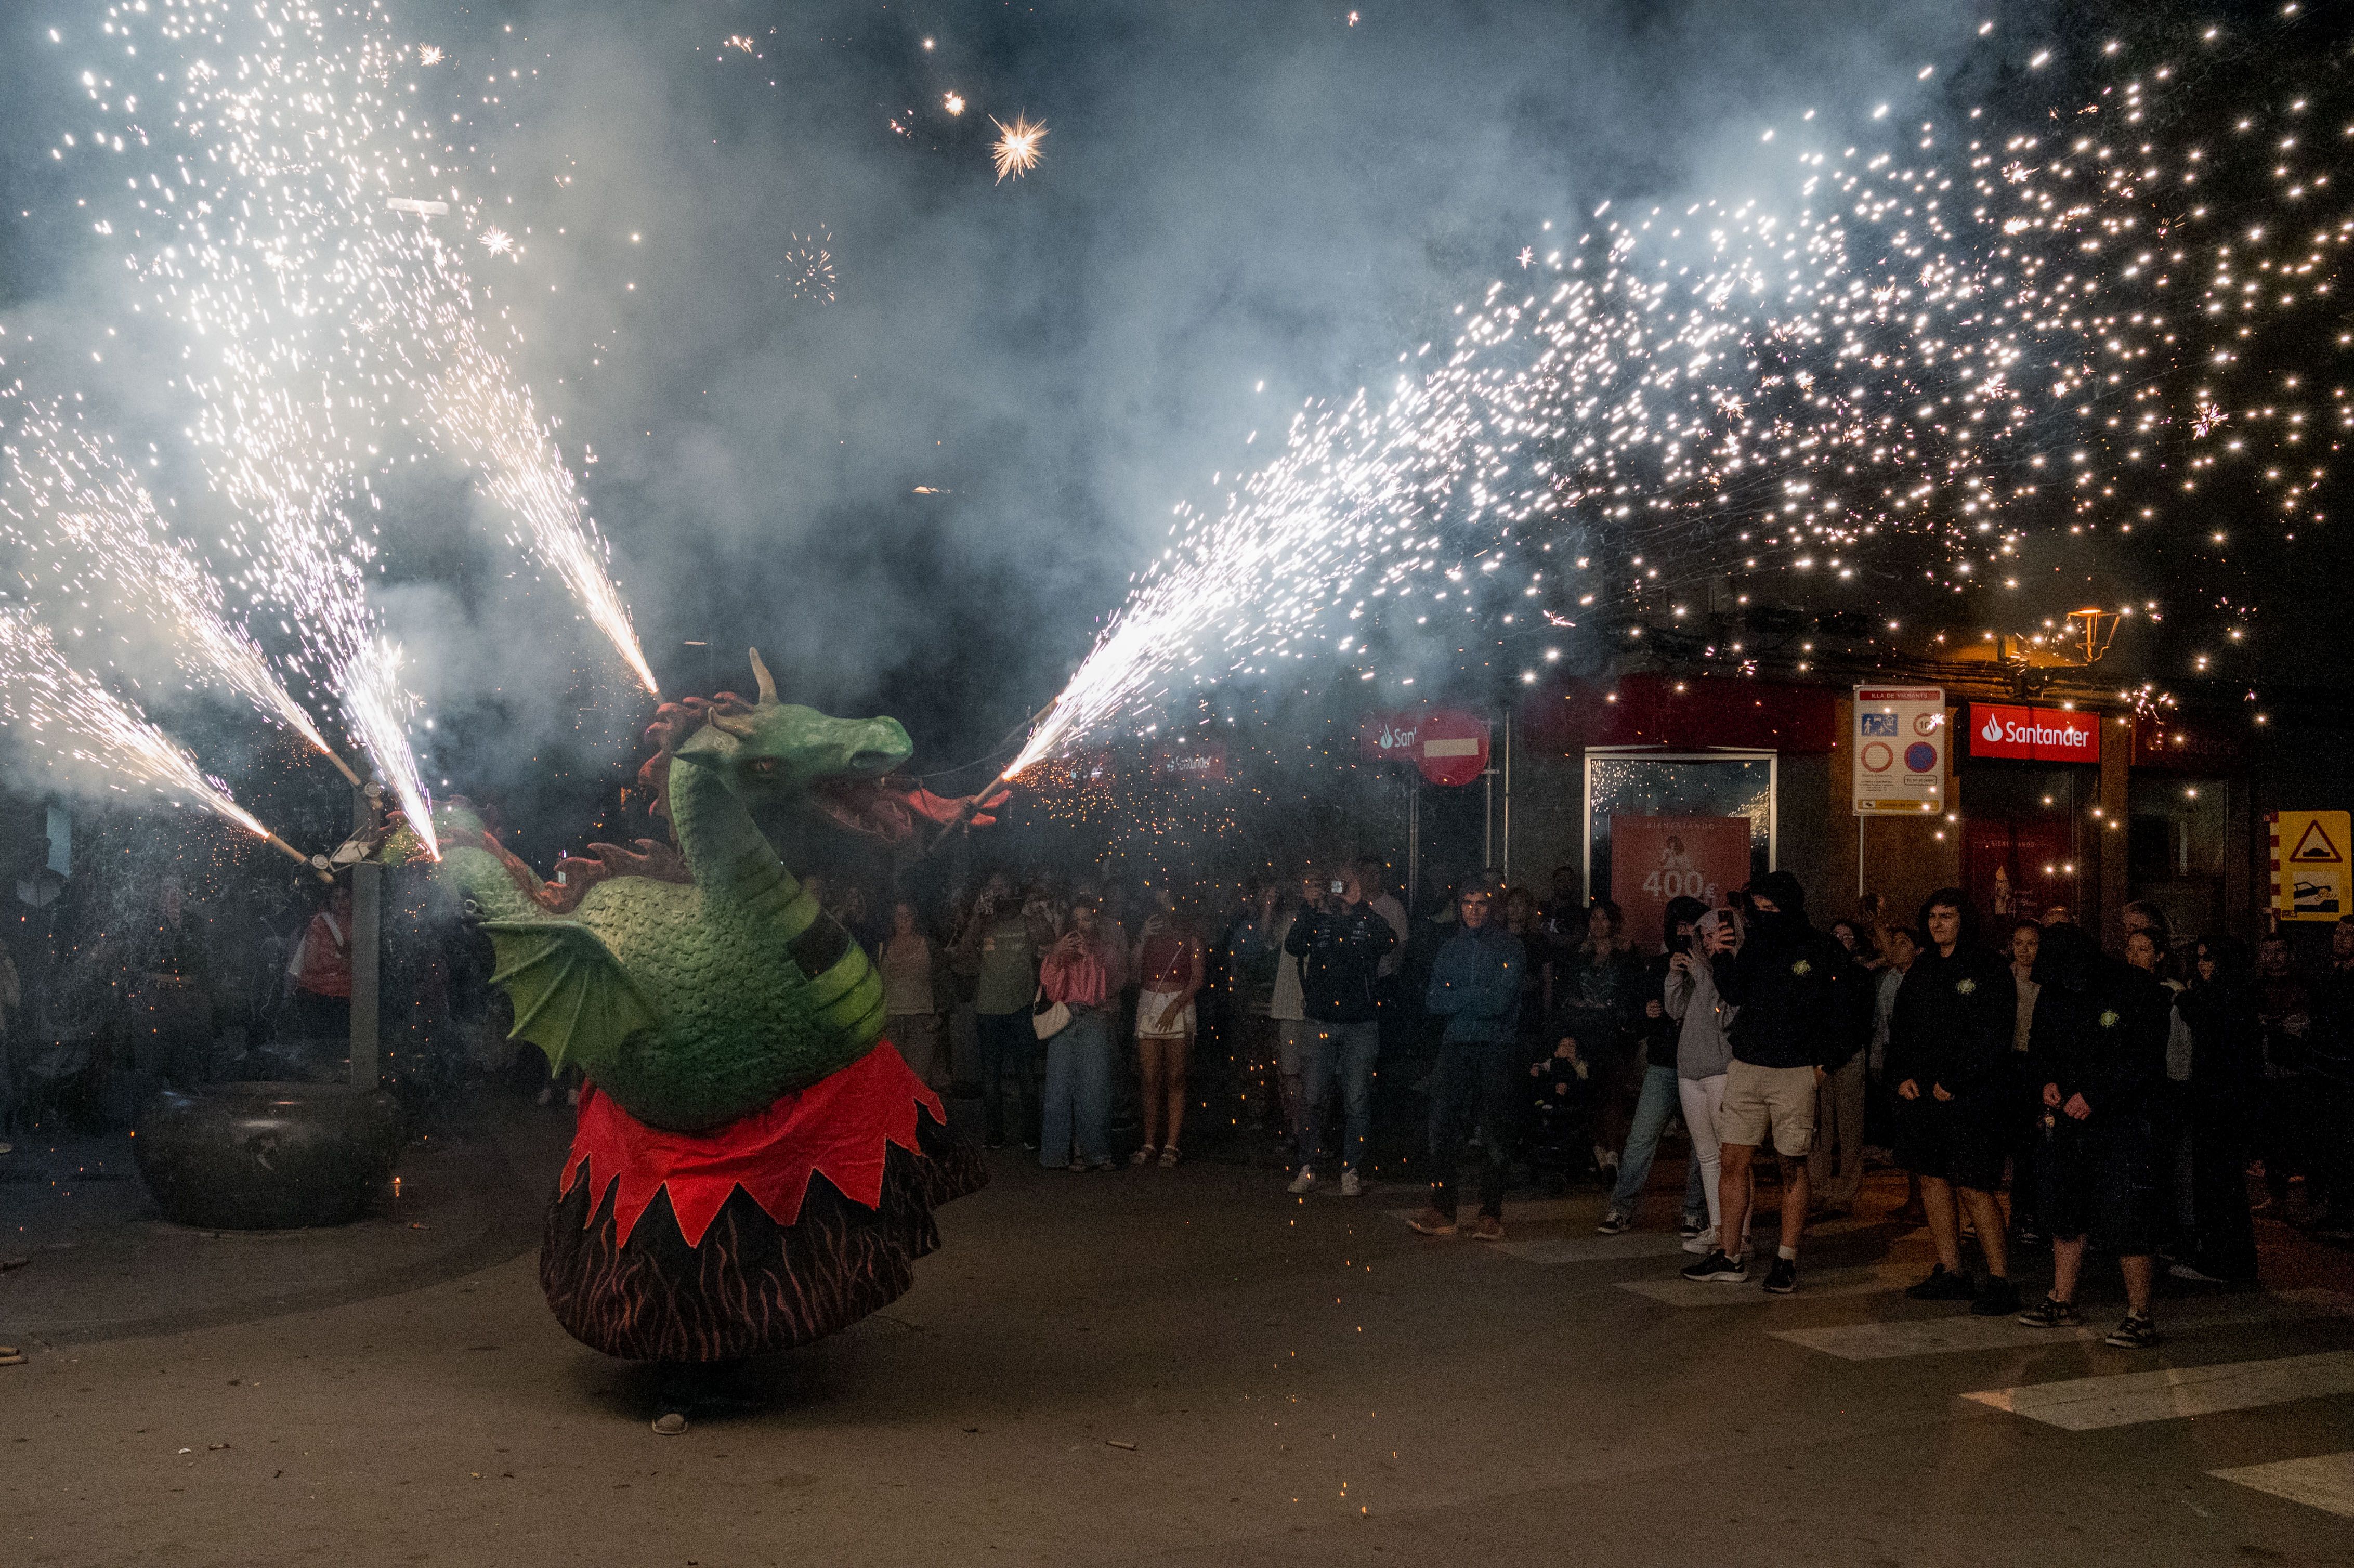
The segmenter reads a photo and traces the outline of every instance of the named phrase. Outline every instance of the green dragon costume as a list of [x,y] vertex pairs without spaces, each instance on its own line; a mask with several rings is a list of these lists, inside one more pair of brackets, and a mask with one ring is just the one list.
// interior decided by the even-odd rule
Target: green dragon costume
[[[893,719],[847,721],[780,702],[756,650],[757,703],[730,695],[663,705],[647,734],[658,747],[640,776],[674,844],[594,845],[545,884],[460,803],[435,814],[443,853],[436,872],[462,891],[466,916],[489,936],[518,1036],[585,1074],[578,1131],[549,1213],[541,1282],[558,1320],[581,1341],[614,1356],[669,1362],[720,1361],[809,1342],[886,1305],[912,1286],[912,1262],[938,1245],[932,1208],[984,1182],[977,1156],[947,1134],[943,1107],[882,1038],[883,988],[866,955],[781,863],[748,808],[776,802],[812,810],[838,827],[895,842],[925,823],[984,822],[978,802],[949,801],[889,779],[911,748]],[[415,856],[423,847],[405,830],[387,842],[387,856]]]

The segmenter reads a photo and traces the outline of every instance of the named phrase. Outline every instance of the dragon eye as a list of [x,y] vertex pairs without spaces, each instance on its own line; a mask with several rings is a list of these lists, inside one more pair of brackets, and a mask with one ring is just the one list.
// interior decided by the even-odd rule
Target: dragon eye
[[756,758],[748,760],[747,765],[750,772],[762,775],[773,775],[778,769],[779,764],[777,759],[772,758]]

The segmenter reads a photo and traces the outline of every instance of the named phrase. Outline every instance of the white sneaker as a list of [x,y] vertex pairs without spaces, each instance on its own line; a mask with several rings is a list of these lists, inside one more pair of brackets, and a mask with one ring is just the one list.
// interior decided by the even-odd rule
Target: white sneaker
[[1286,1189],[1288,1193],[1296,1195],[1304,1194],[1313,1191],[1317,1183],[1315,1176],[1311,1167],[1303,1165]]
[[1340,1191],[1343,1197],[1358,1197],[1362,1192],[1362,1182],[1357,1171],[1352,1169],[1344,1169],[1341,1178]]
[[1683,1240],[1681,1245],[1685,1253],[1704,1256],[1716,1249],[1719,1234],[1719,1227],[1710,1226],[1692,1237]]

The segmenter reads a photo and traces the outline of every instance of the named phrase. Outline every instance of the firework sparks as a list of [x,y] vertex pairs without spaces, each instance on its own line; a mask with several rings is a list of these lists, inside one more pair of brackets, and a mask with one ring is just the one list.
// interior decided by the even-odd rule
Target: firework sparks
[[355,783],[359,782],[270,668],[266,656],[247,630],[228,619],[220,584],[162,518],[151,498],[108,441],[62,424],[53,408],[29,412],[22,421],[16,441],[6,448],[14,483],[0,498],[1,530],[36,559],[35,569],[71,597],[89,600],[79,573],[85,567],[111,582],[125,609],[172,636],[178,663],[190,675],[217,682],[243,694],[260,711],[300,735]]
[[306,859],[233,800],[224,785],[203,773],[196,761],[116,694],[65,658],[48,630],[23,607],[0,607],[0,721],[64,766],[80,765],[105,775],[112,790],[129,795],[137,788],[175,803],[193,802],[271,843],[299,861]]
[[953,91],[945,93],[943,102],[946,112],[951,116],[960,116],[966,108],[966,100],[960,95]]
[[[233,543],[249,564],[244,585],[298,616],[303,661],[319,683],[346,696],[386,670],[366,588],[377,547],[339,508],[360,495],[378,505],[359,462],[396,445],[412,402],[427,402],[437,439],[486,464],[485,487],[516,510],[514,539],[537,550],[649,691],[654,683],[604,566],[605,548],[531,397],[475,313],[476,286],[428,225],[387,217],[386,192],[446,177],[430,135],[378,94],[391,55],[374,5],[328,17],[299,0],[278,0],[233,23],[209,0],[162,0],[151,55],[186,46],[184,99],[155,149],[159,175],[128,222],[135,239],[155,226],[143,266],[164,314],[187,327],[197,359],[185,384],[203,405],[196,430],[215,483],[251,518]],[[406,751],[376,761],[414,817],[423,803]],[[407,710],[394,691],[362,694],[376,715],[354,729],[382,742],[393,736],[381,716]],[[252,47],[225,71],[204,58],[233,24]],[[516,255],[513,235],[491,226],[479,238],[491,255]],[[401,210],[421,214],[440,203],[406,196]]]
[[1011,126],[991,118],[1001,134],[991,149],[997,184],[1009,177],[1018,178],[1036,166],[1042,155],[1040,145],[1047,132],[1045,124],[1031,122],[1024,115],[1019,115]]
[[448,368],[428,391],[428,402],[443,440],[479,466],[484,489],[510,515],[519,520],[532,547],[573,592],[591,623],[609,639],[647,693],[659,694],[659,687],[634,635],[629,614],[606,568],[606,545],[591,521],[585,518],[576,481],[536,409],[529,388],[512,375],[504,360],[482,342],[480,325],[470,313],[445,315],[442,357]]
[[[1147,569],[1069,685],[1041,716],[1009,777],[1115,726],[1145,724],[1182,683],[1269,675],[1282,662],[1331,653],[1363,663],[1368,628],[1555,627],[1601,600],[1634,624],[1685,615],[1689,592],[1715,575],[1782,576],[1840,595],[1905,575],[2006,614],[2031,554],[2051,562],[2097,533],[2158,538],[2224,570],[2226,540],[2190,499],[2228,473],[2268,502],[2285,538],[2317,522],[2332,435],[2354,428],[2354,398],[2264,371],[2266,338],[2301,331],[2317,342],[2354,221],[2302,213],[2327,175],[2297,132],[2345,109],[2285,93],[2265,125],[2200,77],[2117,60],[2101,132],[2071,126],[2025,87],[2009,129],[1982,112],[1876,147],[1795,146],[1793,177],[1769,196],[1605,216],[1576,238],[1512,257],[1532,275],[1458,305],[1451,338],[1406,349],[1390,397],[1304,406],[1273,461],[1225,483],[1222,509],[1178,508],[1171,546]],[[2235,416],[2233,440],[2189,449]]]
[[444,50],[439,46],[421,44],[417,47],[418,64],[421,67],[429,68],[441,64],[445,57]]
[[786,253],[784,276],[794,298],[829,303],[834,302],[837,275],[831,251],[832,235],[822,229],[811,236],[792,235],[793,248]]
[[[345,674],[345,703],[347,717],[372,756],[410,758],[406,728],[417,705],[399,682],[402,649],[379,636],[364,648]],[[431,821],[430,800],[411,761],[406,774],[388,778],[411,830],[421,839],[430,857],[439,860],[438,842]]]

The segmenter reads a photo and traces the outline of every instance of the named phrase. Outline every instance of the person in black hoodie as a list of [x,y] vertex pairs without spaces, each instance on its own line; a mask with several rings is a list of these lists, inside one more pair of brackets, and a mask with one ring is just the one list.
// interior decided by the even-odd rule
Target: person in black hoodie
[[2188,1113],[2193,1220],[2190,1255],[2169,1270],[2176,1277],[2201,1283],[2254,1281],[2258,1262],[2245,1181],[2263,1057],[2255,993],[2244,947],[2230,938],[2208,937],[2197,942],[2191,978],[2175,1005],[2192,1040]]
[[[1896,1162],[1921,1177],[1923,1201],[1939,1261],[1930,1275],[1905,1293],[1914,1299],[1969,1300],[1978,1316],[2002,1316],[2020,1310],[2019,1292],[2009,1278],[2005,1219],[1998,1198],[2007,1158],[2017,986],[2009,962],[1980,945],[1965,894],[1956,887],[1932,893],[1919,915],[1928,945],[1907,972],[1893,1003],[1886,1057],[1886,1077],[1895,1085]],[[1974,1285],[1961,1260],[1959,1211],[1966,1206],[1976,1227],[1989,1271],[1983,1287]]]
[[1303,908],[1286,938],[1285,950],[1299,960],[1306,1027],[1302,1048],[1302,1088],[1291,1194],[1305,1194],[1316,1186],[1313,1165],[1337,1069],[1344,1103],[1344,1131],[1341,1191],[1345,1197],[1361,1192],[1360,1166],[1370,1134],[1372,1078],[1380,1046],[1375,988],[1379,961],[1396,946],[1399,938],[1366,898],[1359,875],[1353,870],[1335,874],[1313,903]]
[[[1784,1295],[1796,1289],[1797,1252],[1807,1216],[1808,1191],[1806,1160],[1814,1138],[1817,1094],[1827,1065],[1861,1038],[1858,1022],[1868,1028],[1871,992],[1864,973],[1835,939],[1807,923],[1804,889],[1793,874],[1776,870],[1753,885],[1747,938],[1737,952],[1719,954],[1712,961],[1712,975],[1723,1001],[1736,1009],[1729,1036],[1732,1056],[1719,1116],[1721,1237],[1740,1237],[1748,1216],[1752,1160],[1769,1139],[1780,1161],[1782,1185],[1779,1247],[1764,1288]],[[1695,1281],[1737,1282],[1746,1278],[1746,1258],[1729,1255],[1722,1247],[1681,1273]]]
[[2172,994],[2155,977],[2102,955],[2080,928],[2062,923],[2047,928],[2037,964],[2041,987],[2031,1028],[2030,1064],[2041,1084],[2044,1145],[2037,1162],[2043,1217],[2053,1242],[2055,1281],[2048,1298],[2019,1314],[2019,1320],[2040,1327],[2075,1328],[2083,1322],[2074,1302],[2086,1242],[2094,1237],[2118,1257],[2128,1296],[2128,1315],[2105,1341],[2115,1348],[2149,1348],[2158,1341],[2150,1313],[2155,1249],[2163,1216],[2151,1118],[2155,1098],[2166,1082],[2166,1050],[2171,1025]]

